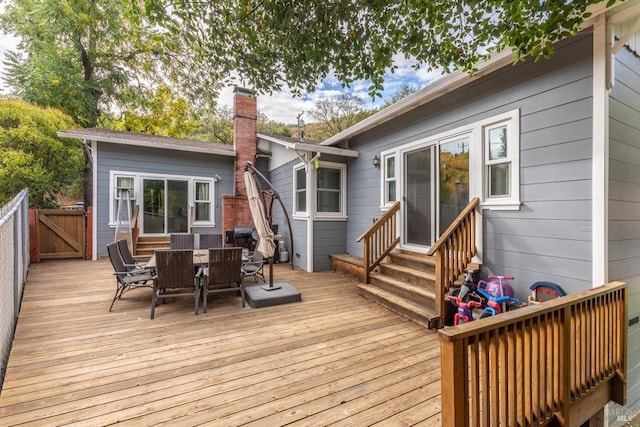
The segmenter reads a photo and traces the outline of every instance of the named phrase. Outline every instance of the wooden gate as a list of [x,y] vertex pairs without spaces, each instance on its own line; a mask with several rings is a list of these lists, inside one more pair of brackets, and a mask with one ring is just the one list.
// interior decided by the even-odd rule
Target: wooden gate
[[86,221],[84,209],[40,209],[35,211],[37,220],[35,229],[35,241],[37,249],[37,261],[44,259],[85,258],[86,228]]

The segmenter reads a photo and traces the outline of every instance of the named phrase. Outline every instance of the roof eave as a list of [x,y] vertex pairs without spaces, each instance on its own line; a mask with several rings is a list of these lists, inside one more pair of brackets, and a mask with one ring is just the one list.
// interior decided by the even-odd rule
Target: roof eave
[[355,158],[359,157],[359,151],[329,146],[322,144],[312,144],[301,142],[294,142],[284,141],[272,136],[262,134],[258,134],[259,138],[278,144],[288,149],[291,149],[295,151],[310,152],[318,152],[323,154],[343,156],[346,157]]
[[210,149],[209,148],[189,146],[172,144],[143,141],[127,138],[116,138],[105,136],[96,137],[96,135],[90,134],[83,134],[82,132],[66,131],[58,131],[57,134],[60,137],[71,138],[92,141],[96,141],[150,148],[166,149],[187,152],[192,152],[208,154],[212,154],[232,157],[236,155],[235,150],[222,150],[214,148]]

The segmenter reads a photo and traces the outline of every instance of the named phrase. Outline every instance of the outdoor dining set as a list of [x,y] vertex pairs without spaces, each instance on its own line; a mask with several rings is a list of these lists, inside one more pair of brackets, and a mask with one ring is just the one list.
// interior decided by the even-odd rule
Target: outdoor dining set
[[200,302],[202,302],[203,313],[207,312],[208,295],[224,292],[234,292],[240,295],[243,308],[245,304],[245,277],[251,277],[257,282],[265,282],[263,271],[264,259],[258,250],[251,253],[243,247],[224,247],[222,234],[171,234],[169,249],[156,250],[147,263],[140,263],[133,257],[126,240],[122,239],[107,245],[109,258],[113,266],[117,284],[116,291],[109,310],[111,311],[116,300],[120,299],[125,292],[142,287],[153,288],[150,319],[154,319],[156,306],[159,300],[165,302],[171,298],[193,297],[195,302],[194,313],[198,315]]

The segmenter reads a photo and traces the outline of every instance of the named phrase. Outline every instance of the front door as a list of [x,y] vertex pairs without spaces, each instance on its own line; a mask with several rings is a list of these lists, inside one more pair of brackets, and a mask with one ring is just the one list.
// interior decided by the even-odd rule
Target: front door
[[184,233],[189,231],[188,198],[188,181],[184,180],[158,179],[153,179],[143,178],[143,184],[142,229],[144,234],[159,234]]
[[402,240],[403,246],[419,250],[424,250],[434,244],[469,202],[469,138],[466,136],[412,149],[403,153],[403,200],[404,210]]

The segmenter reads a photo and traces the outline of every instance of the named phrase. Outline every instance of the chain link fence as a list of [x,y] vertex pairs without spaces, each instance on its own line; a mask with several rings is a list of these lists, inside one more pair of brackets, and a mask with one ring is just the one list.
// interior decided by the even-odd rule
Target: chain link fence
[[30,260],[29,239],[29,204],[28,193],[26,189],[21,192],[10,202],[0,209],[0,363],[0,391],[2,387],[19,311],[23,287],[26,278]]

